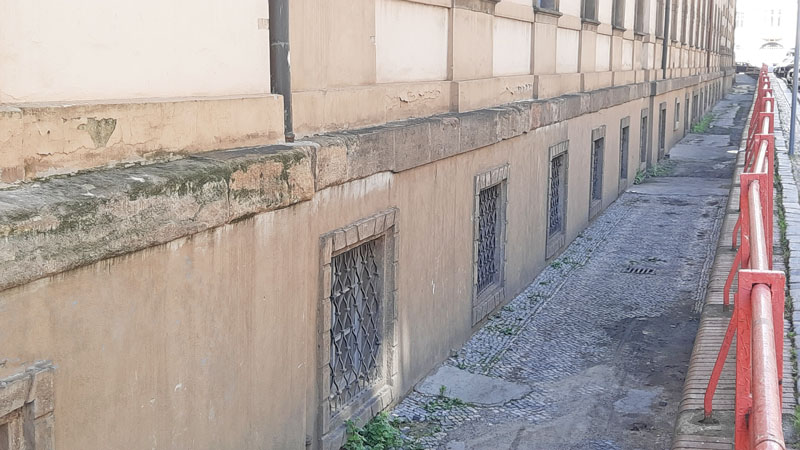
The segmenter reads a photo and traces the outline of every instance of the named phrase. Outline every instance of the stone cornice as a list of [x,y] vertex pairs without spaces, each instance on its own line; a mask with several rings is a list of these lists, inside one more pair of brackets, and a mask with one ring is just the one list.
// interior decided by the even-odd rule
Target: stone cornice
[[400,172],[452,156],[485,147],[561,121],[720,77],[724,73],[716,72],[681,78],[626,85],[538,100],[526,100],[470,112],[445,114],[313,137],[306,142],[201,153],[171,162],[106,169],[47,179],[0,190],[0,291],[61,272],[164,243],[202,231],[310,200],[316,191],[385,171]]

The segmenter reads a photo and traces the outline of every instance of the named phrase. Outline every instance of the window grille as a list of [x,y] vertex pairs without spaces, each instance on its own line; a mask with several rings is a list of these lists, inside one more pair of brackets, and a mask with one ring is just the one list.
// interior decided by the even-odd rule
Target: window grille
[[479,294],[495,282],[498,274],[498,255],[499,221],[500,217],[499,210],[501,198],[501,184],[496,184],[480,191],[479,198],[479,223],[478,230],[479,234],[478,251],[478,277],[477,290]]
[[550,178],[548,228],[548,237],[551,237],[563,231],[564,231],[564,209],[565,177],[565,162],[566,154],[562,153],[551,160]]
[[641,116],[640,135],[640,163],[646,163],[647,153],[648,127],[648,116]]
[[621,129],[620,140],[620,179],[624,179],[627,180],[628,174],[628,158],[629,136],[629,127],[624,125]]
[[379,354],[381,344],[380,329],[381,308],[380,269],[379,260],[376,256],[379,239],[375,239],[332,257],[331,264],[332,271],[330,299],[331,303],[330,392],[331,413],[335,412],[354,398],[378,378]]
[[592,157],[591,195],[591,201],[602,200],[602,175],[603,153],[603,144],[604,138],[593,140]]

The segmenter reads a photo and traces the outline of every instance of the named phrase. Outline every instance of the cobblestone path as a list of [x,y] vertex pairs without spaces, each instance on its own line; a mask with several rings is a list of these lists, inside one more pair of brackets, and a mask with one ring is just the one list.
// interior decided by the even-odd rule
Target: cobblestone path
[[[456,355],[443,364],[469,378],[477,373],[523,386],[525,394],[497,404],[470,403],[449,397],[446,385],[443,396],[418,388],[391,412],[407,433],[418,438],[425,448],[463,449],[669,449],[677,410],[709,271],[735,163],[734,136],[727,127],[719,127],[719,134],[689,135],[671,151],[671,175],[652,178],[628,190],[586,229],[525,291],[489,319]],[[744,89],[720,102],[715,109],[740,130],[751,99]]]

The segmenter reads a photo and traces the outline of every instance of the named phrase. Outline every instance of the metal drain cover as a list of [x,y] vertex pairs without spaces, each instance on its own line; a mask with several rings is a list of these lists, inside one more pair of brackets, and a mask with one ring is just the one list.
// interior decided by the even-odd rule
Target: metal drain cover
[[628,266],[622,271],[625,273],[647,275],[651,274],[655,274],[655,268],[636,266]]

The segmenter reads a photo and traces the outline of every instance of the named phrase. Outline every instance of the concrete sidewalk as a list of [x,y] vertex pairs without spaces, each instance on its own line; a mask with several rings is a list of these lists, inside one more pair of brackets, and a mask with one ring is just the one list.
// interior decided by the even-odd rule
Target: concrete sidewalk
[[720,121],[728,121],[703,135],[688,134],[671,152],[671,176],[651,178],[627,191],[520,295],[489,320],[462,349],[396,407],[393,413],[407,433],[418,438],[423,447],[458,449],[670,449],[688,364],[726,206],[740,136],[752,97],[752,80],[740,87],[714,107]]
[[[731,346],[713,401],[713,421],[704,422],[703,403],[709,379],[733,310],[723,312],[724,286],[736,253],[731,247],[733,229],[739,214],[739,188],[738,177],[743,169],[744,145],[742,142],[737,160],[737,166],[715,258],[698,334],[695,343],[688,375],[685,385],[676,427],[676,437],[673,449],[733,449],[735,385],[735,362],[736,342]],[[791,414],[795,405],[791,355],[791,343],[787,337],[784,343],[784,424],[787,443],[793,439]],[[776,270],[784,270],[784,253],[780,243],[780,229],[777,222],[778,203],[781,199],[776,195],[773,251],[774,255],[773,265]],[[787,319],[784,325],[785,335],[789,334],[791,323]],[[736,292],[735,278],[730,295]]]

